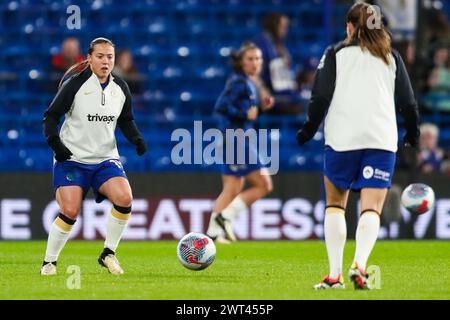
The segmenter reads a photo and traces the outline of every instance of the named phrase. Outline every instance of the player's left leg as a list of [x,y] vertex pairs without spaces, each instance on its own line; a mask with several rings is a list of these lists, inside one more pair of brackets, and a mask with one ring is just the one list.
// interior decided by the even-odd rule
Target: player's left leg
[[123,270],[120,265],[115,255],[116,250],[126,227],[131,214],[132,199],[132,193],[131,188],[127,179],[123,177],[113,177],[102,184],[98,191],[109,199],[114,205],[108,218],[106,236],[104,244],[104,249],[99,258],[99,263],[103,266],[107,267],[112,274],[123,274]]
[[329,274],[319,283],[314,286],[314,289],[344,289],[345,287],[342,273],[342,269],[344,250],[346,240],[347,232],[345,217],[345,207],[346,209],[349,194],[349,190],[344,188],[340,188],[333,184],[327,176],[325,176],[324,181],[326,196],[326,205],[324,221],[324,233],[329,263]]
[[352,183],[357,176],[359,171],[359,164],[362,152],[359,150],[340,152],[336,151],[327,145],[325,148],[324,167],[324,182],[326,197],[326,204],[324,222],[324,235],[329,264],[329,273],[320,283],[315,285],[313,289],[340,289],[345,288],[342,271],[343,257],[347,234],[345,214],[349,193]]
[[356,232],[356,248],[354,260],[349,272],[350,279],[354,283],[355,289],[370,289],[368,282],[368,276],[365,271],[367,261],[374,246],[377,239],[380,226],[380,216],[387,193],[388,189],[374,188],[365,188],[361,190],[361,214]]

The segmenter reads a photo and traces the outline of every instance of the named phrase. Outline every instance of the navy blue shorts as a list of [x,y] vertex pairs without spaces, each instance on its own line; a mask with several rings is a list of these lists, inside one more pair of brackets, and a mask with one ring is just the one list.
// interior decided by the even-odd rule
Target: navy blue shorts
[[239,177],[244,177],[253,172],[265,167],[262,163],[259,155],[257,146],[251,144],[247,144],[243,150],[241,149],[243,153],[244,159],[238,159],[238,146],[235,142],[233,152],[234,158],[230,157],[231,163],[227,165],[227,151],[230,152],[226,147],[223,150],[224,155],[223,159],[223,163],[221,166],[221,173],[224,175],[231,175]]
[[396,156],[394,152],[376,149],[364,149],[351,151],[337,152],[327,145],[325,148],[324,171],[324,175],[338,188],[347,190],[350,189],[358,191],[364,188],[390,188],[396,160]]
[[115,159],[110,159],[94,165],[83,164],[73,161],[55,162],[53,170],[53,187],[55,192],[59,187],[66,186],[80,186],[83,190],[83,200],[91,187],[92,187],[95,196],[95,200],[98,204],[107,198],[99,192],[99,188],[109,179],[115,177],[122,177],[127,178],[121,162]]

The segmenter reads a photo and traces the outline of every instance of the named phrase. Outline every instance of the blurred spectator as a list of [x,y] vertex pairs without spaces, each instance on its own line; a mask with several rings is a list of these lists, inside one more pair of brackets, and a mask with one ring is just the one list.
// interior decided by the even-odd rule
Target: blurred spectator
[[413,81],[412,85],[416,89],[417,85],[416,81],[417,74],[415,62],[417,62],[415,41],[418,22],[418,0],[376,0],[371,2],[371,3],[380,7],[383,18],[383,22],[387,27],[392,37],[392,47],[398,51],[402,57],[409,75]]
[[52,65],[55,71],[59,71],[59,72],[63,73],[69,68],[73,65],[82,61],[86,58],[82,55],[80,49],[80,44],[77,38],[71,37],[64,40],[61,46],[61,50],[59,54],[54,55],[52,58]]
[[417,155],[417,166],[421,172],[425,173],[436,172],[440,172],[443,160],[445,155],[442,149],[438,147],[439,130],[437,126],[433,124],[429,123],[425,123],[420,126],[421,134],[419,144],[419,152]]
[[141,95],[143,90],[142,89],[142,85],[143,77],[135,66],[134,63],[132,53],[130,49],[124,49],[118,53],[115,60],[116,64],[114,69],[114,73],[126,81],[129,87],[132,94]]
[[78,39],[73,37],[69,37],[64,40],[61,45],[60,53],[52,56],[51,61],[51,65],[52,69],[50,73],[51,86],[53,86],[48,90],[51,92],[57,90],[60,81],[65,72],[73,65],[77,63],[81,62],[87,58],[81,53],[80,47],[80,43]]
[[417,23],[417,7],[418,9],[417,0],[378,0],[373,2],[380,7],[383,15],[387,19],[387,24],[392,35],[393,43],[400,42],[409,42],[410,40],[414,40]]
[[[439,60],[444,60],[444,55],[448,57],[448,53],[444,53],[445,50],[438,50],[446,44],[448,50],[448,45],[450,42],[450,24],[447,16],[445,12],[439,9],[439,1],[429,0],[431,1],[421,1],[420,28],[418,31],[419,36],[416,40],[417,53],[416,56],[421,61],[416,61],[415,66],[417,72],[415,76],[418,82],[418,88],[420,93],[424,93],[430,91],[430,76],[433,70],[440,65]],[[432,78],[436,78],[434,74]],[[427,111],[426,109],[422,111]]]
[[297,84],[301,98],[309,102],[311,96],[312,88],[314,83],[316,70],[319,63],[318,58],[314,57],[309,58],[300,71],[297,76]]
[[423,8],[424,18],[421,27],[424,28],[425,36],[425,46],[429,45],[433,46],[442,41],[450,41],[450,27],[449,18],[445,11],[441,10],[439,7],[438,1],[430,0],[432,1],[423,1]]
[[265,15],[262,20],[262,24],[263,32],[254,38],[253,42],[262,50],[264,63],[261,77],[266,87],[275,98],[276,103],[271,112],[281,114],[295,114],[301,112],[301,106],[298,102],[299,97],[298,95],[295,74],[292,67],[291,55],[284,43],[288,33],[289,23],[289,19],[285,14],[272,12]]
[[[428,77],[428,82],[429,94],[434,97],[443,97],[434,103],[438,111],[450,111],[450,62],[449,55],[450,51],[448,46],[440,46],[435,52],[433,62],[434,66],[431,71]],[[426,104],[430,108],[434,107],[433,106],[430,101]]]

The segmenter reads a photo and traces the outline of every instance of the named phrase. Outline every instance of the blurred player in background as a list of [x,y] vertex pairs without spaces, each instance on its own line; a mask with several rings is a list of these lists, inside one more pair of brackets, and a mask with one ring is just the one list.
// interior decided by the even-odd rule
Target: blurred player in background
[[[235,142],[234,155],[234,164],[222,164],[222,175],[223,189],[216,201],[210,220],[207,235],[214,240],[223,242],[236,241],[232,226],[233,220],[243,211],[250,207],[252,203],[268,194],[272,189],[272,180],[268,172],[260,162],[257,147],[253,145],[246,146],[246,164],[240,164],[236,162],[237,145]],[[274,99],[270,96],[265,96],[264,101],[259,101],[259,94],[254,80],[260,74],[263,63],[261,50],[254,43],[244,43],[238,51],[232,54],[231,63],[234,72],[227,82],[224,90],[219,97],[214,108],[214,112],[218,119],[218,127],[222,132],[225,138],[225,129],[241,129],[245,130],[254,128],[260,109],[264,111],[273,107]],[[256,155],[257,163],[250,163],[250,154]],[[245,180],[252,186],[243,192]],[[225,146],[231,142],[224,139],[224,150],[229,151]],[[225,240],[219,237],[224,230]],[[224,161],[226,156],[224,151]]]
[[330,273],[314,289],[345,288],[342,272],[343,253],[347,234],[345,216],[346,205],[350,189],[360,191],[361,203],[361,212],[356,234],[356,252],[349,272],[349,276],[356,289],[369,289],[368,277],[365,271],[367,261],[377,239],[380,225],[380,216],[388,189],[391,185],[398,143],[398,133],[394,97],[398,98],[398,108],[405,121],[406,133],[404,140],[405,145],[417,146],[419,137],[418,120],[418,110],[407,72],[401,56],[391,48],[391,39],[381,22],[381,18],[369,4],[357,3],[347,13],[347,39],[343,42],[328,48],[325,53],[318,67],[307,119],[303,127],[297,134],[298,143],[302,145],[312,138],[325,117],[325,145],[324,178],[326,197],[324,232],[329,261]]
[[[97,261],[113,274],[122,274],[123,270],[115,256],[115,252],[126,226],[131,213],[132,191],[119,158],[114,132],[117,124],[127,139],[135,145],[138,155],[145,154],[147,147],[133,119],[130,91],[126,82],[110,73],[114,67],[115,51],[113,43],[105,38],[96,38],[90,44],[87,60],[79,63],[69,69],[61,81],[60,89],[44,115],[44,132],[48,143],[54,152],[53,185],[60,212],[50,229],[44,261],[41,270],[41,275],[53,275],[57,273],[56,266],[58,257],[66,242],[79,213],[83,199],[92,186],[98,203],[107,198],[113,203],[111,214],[108,218],[104,249]],[[66,117],[58,134],[58,125],[62,116]]]

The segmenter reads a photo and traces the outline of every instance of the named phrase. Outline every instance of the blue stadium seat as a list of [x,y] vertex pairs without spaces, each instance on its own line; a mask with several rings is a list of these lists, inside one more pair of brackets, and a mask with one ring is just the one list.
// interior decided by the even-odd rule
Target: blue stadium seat
[[[2,171],[17,170],[51,171],[51,154],[42,137],[42,115],[56,93],[56,88],[50,72],[51,55],[59,51],[62,41],[69,36],[78,37],[85,54],[90,41],[97,36],[110,37],[118,49],[131,48],[137,69],[144,75],[142,95],[133,97],[135,118],[150,148],[150,152],[143,157],[136,157],[134,148],[119,132],[117,138],[128,171],[146,171],[218,170],[213,166],[174,166],[170,160],[171,143],[170,136],[176,128],[192,128],[194,120],[203,120],[205,127],[214,125],[211,114],[215,101],[223,88],[231,70],[228,64],[230,50],[261,32],[260,20],[264,13],[275,10],[289,14],[291,25],[287,41],[294,62],[297,66],[310,57],[320,58],[329,42],[341,40],[345,34],[345,27],[338,21],[343,21],[349,5],[327,0],[301,1],[279,0],[138,0],[132,1],[110,0],[82,0],[75,2],[81,8],[81,29],[68,30],[66,23],[69,15],[66,11],[68,3],[54,0],[0,1],[0,149],[0,167]],[[260,120],[261,128],[280,128],[281,165],[283,170],[320,170],[322,164],[323,134],[319,133],[305,148],[297,148],[295,134],[304,119],[304,114],[296,117],[263,116]],[[423,120],[442,124],[440,139],[443,145],[450,146],[450,120],[448,115],[433,109]],[[450,12],[450,0],[442,0],[444,10]],[[332,5],[330,17],[324,14],[325,5]]]

